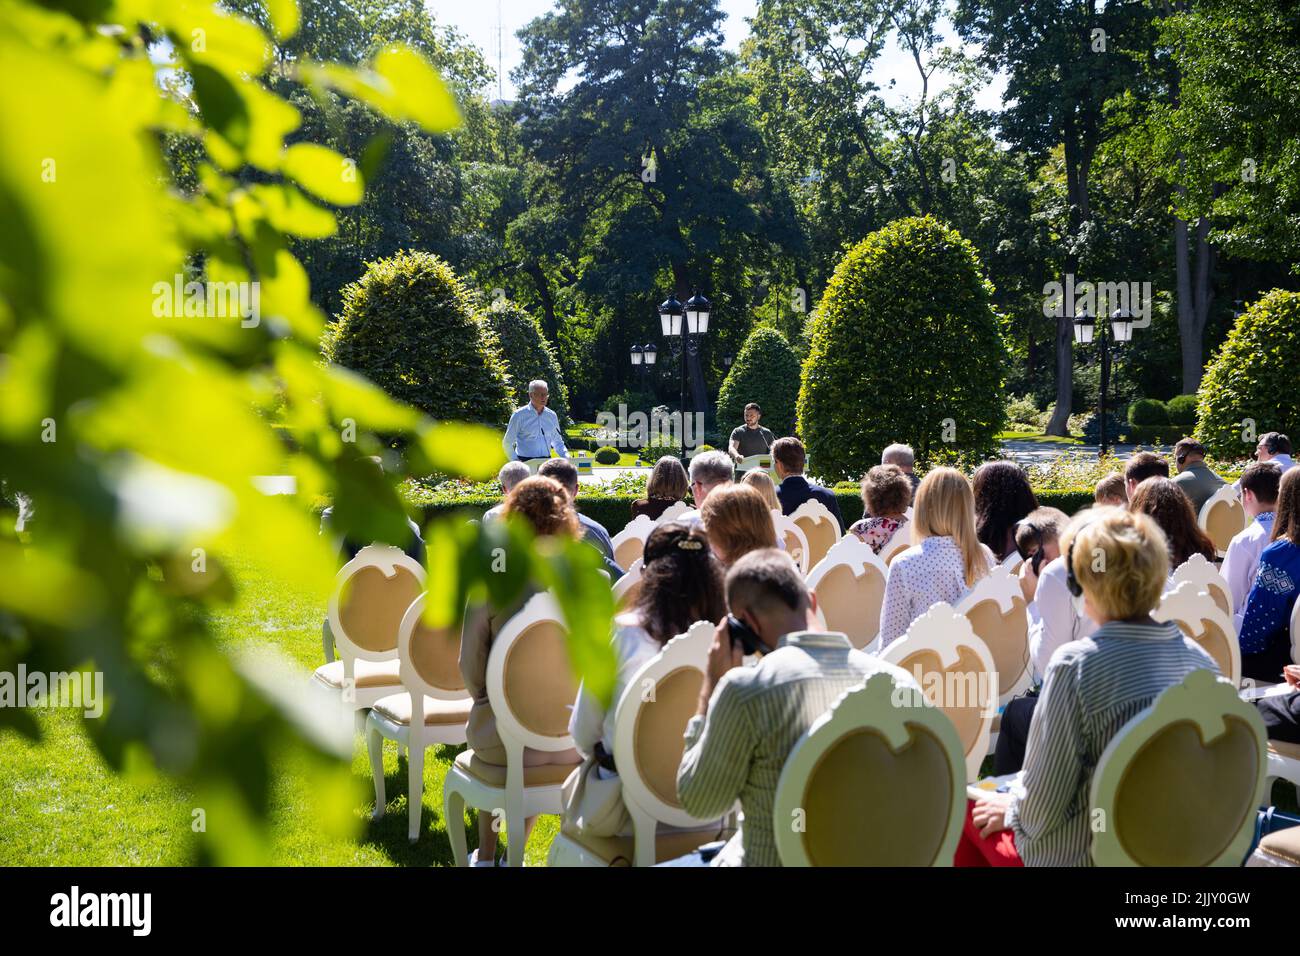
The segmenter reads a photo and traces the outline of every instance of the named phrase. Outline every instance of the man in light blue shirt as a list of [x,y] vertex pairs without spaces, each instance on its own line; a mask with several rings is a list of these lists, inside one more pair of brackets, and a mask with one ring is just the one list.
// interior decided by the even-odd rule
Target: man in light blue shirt
[[503,442],[506,455],[519,460],[550,457],[550,452],[553,448],[559,458],[567,458],[567,451],[556,413],[548,408],[549,389],[546,381],[536,380],[529,384],[529,404],[517,409],[511,417]]

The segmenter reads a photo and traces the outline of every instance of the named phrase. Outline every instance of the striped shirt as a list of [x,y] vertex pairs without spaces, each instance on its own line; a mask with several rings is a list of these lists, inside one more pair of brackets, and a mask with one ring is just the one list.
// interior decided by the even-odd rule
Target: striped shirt
[[1133,623],[1113,621],[1103,625],[1091,637],[1065,644],[1055,652],[1048,667],[1041,695],[1032,715],[1022,777],[1012,788],[1012,800],[1004,821],[1013,832],[1016,850],[1026,866],[1092,866],[1089,802],[1091,779],[1103,750],[1126,723],[1151,704],[1161,692],[1181,682],[1190,672],[1204,668],[1219,673],[1211,657],[1172,623]]
[[783,637],[775,651],[761,658],[756,667],[730,669],[716,685],[705,717],[693,716],[685,731],[685,749],[676,780],[681,805],[694,816],[713,820],[729,812],[739,798],[744,816],[743,827],[717,857],[714,865],[780,866],[772,825],[776,786],[787,757],[803,733],[845,692],[860,685],[871,675],[885,670],[904,686],[917,688],[914,678],[901,669],[854,649],[844,633],[794,632]]

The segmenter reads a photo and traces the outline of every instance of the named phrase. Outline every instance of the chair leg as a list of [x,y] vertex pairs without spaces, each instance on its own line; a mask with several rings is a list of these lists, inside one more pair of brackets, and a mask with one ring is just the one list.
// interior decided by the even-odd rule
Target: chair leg
[[418,839],[422,811],[424,748],[418,741],[409,747],[408,766],[408,839],[414,844]]
[[322,621],[322,644],[324,659],[326,664],[332,663],[335,659],[335,645],[328,618]]
[[443,814],[447,833],[453,854],[454,866],[461,867],[468,867],[468,852],[464,824],[464,813],[465,801],[463,795],[455,790],[453,782],[449,780],[444,785]]
[[633,813],[632,818],[634,829],[634,867],[651,867],[655,865],[657,855],[656,850],[656,841],[657,825],[655,820],[647,815],[639,813]]
[[514,867],[523,865],[525,849],[525,824],[524,803],[522,789],[516,794],[511,788],[507,787],[506,800],[506,823],[508,839],[507,846],[507,866]]
[[386,807],[386,787],[383,764],[383,737],[376,723],[368,723],[367,742],[375,793],[375,808],[372,814],[372,820],[378,820],[384,815]]

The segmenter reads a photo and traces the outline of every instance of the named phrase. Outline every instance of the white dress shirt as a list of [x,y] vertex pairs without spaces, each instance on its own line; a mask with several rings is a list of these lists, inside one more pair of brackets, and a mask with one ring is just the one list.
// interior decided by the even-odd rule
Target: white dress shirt
[[625,689],[638,670],[663,649],[641,625],[637,613],[628,613],[615,618],[616,630],[613,638],[617,667],[611,707],[607,710],[580,686],[576,704],[571,715],[570,732],[576,749],[585,757],[592,753],[598,741],[602,742],[605,751],[612,756],[614,751],[615,726],[618,703]]
[[[964,561],[960,550],[953,539],[947,536],[933,536],[901,552],[890,565],[881,612],[881,650],[903,635],[914,621],[936,603],[944,602],[954,606],[969,590],[965,580]],[[994,562],[992,552],[981,546],[990,569]]]
[[1255,579],[1262,551],[1268,545],[1272,530],[1275,511],[1261,512],[1245,529],[1234,536],[1227,549],[1221,570],[1230,590],[1236,629],[1240,631],[1246,600]]
[[550,450],[554,449],[557,456],[563,458],[568,456],[556,413],[548,407],[544,407],[540,413],[529,403],[512,413],[503,441],[503,447],[508,457],[522,459],[545,458],[550,456]]
[[1091,636],[1097,629],[1097,625],[1076,607],[1075,600],[1068,590],[1065,557],[1059,557],[1042,566],[1035,598],[1028,606],[1030,655],[1035,683],[1040,683],[1047,671],[1047,666],[1056,650],[1065,644]]

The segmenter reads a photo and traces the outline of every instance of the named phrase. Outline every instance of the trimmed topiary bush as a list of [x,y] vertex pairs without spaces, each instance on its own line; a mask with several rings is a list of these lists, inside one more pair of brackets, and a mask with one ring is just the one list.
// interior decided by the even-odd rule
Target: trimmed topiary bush
[[616,465],[619,461],[621,456],[617,448],[610,446],[603,446],[595,452],[594,458],[597,463],[604,465]]
[[761,326],[754,329],[745,340],[720,389],[717,407],[717,421],[720,432],[729,437],[731,430],[744,423],[743,407],[750,402],[757,402],[763,410],[762,425],[772,431],[776,437],[793,435],[799,389],[799,363],[791,346],[781,332],[769,327]]
[[1212,454],[1229,459],[1248,455],[1259,434],[1273,430],[1295,435],[1300,428],[1300,293],[1275,289],[1253,304],[1238,319],[1207,368],[1198,391],[1196,436]]
[[1169,418],[1164,404],[1158,400],[1144,398],[1134,401],[1130,406],[1128,412],[1128,420],[1131,424],[1141,426],[1169,424]]
[[1196,415],[1197,397],[1193,395],[1178,395],[1164,404],[1168,415],[1169,422],[1181,429],[1184,434],[1191,434],[1196,424]]
[[1003,385],[1008,356],[991,299],[992,290],[971,243],[932,217],[897,220],[856,245],[841,259],[811,320],[811,349],[804,364],[798,404],[798,429],[820,479],[858,479],[892,441],[911,444],[922,463],[940,448],[975,456],[993,452],[1005,419]]
[[327,328],[321,340],[324,358],[361,374],[394,397],[420,409],[436,419],[505,424],[512,410],[505,366],[495,334],[474,316],[470,294],[447,263],[430,253],[404,252],[370,263],[362,277],[345,288],[343,310],[337,321]]
[[565,427],[568,421],[568,397],[560,366],[553,347],[544,337],[536,319],[518,304],[508,299],[494,300],[482,317],[498,338],[501,353],[506,363],[514,406],[519,407],[528,402],[528,383],[537,379],[547,381],[550,395],[548,405],[558,416],[561,427]]

